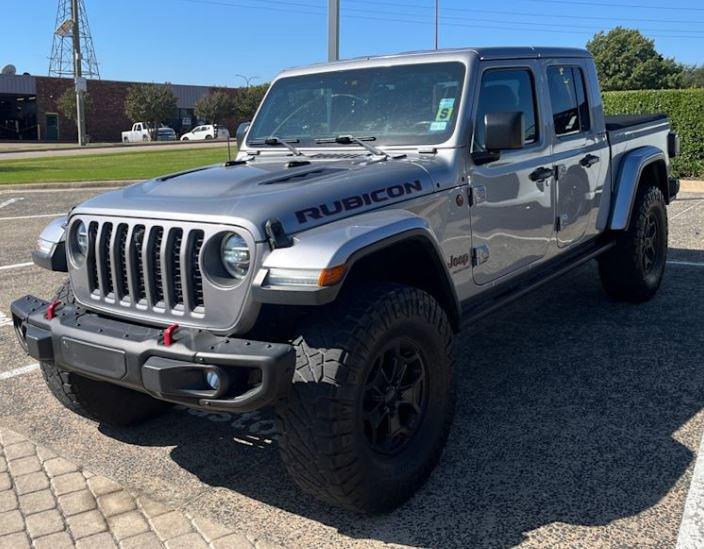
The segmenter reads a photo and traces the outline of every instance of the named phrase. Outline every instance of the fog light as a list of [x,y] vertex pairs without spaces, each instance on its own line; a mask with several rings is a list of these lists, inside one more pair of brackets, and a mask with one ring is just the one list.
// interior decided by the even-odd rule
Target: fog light
[[219,373],[214,371],[210,371],[206,373],[206,382],[209,386],[209,387],[215,391],[219,391],[221,387],[221,381]]

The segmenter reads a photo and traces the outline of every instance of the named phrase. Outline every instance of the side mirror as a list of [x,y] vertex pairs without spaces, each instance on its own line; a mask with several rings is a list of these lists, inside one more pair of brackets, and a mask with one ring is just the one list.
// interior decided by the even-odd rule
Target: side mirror
[[483,164],[499,160],[501,151],[520,149],[525,146],[525,117],[523,112],[493,112],[485,114],[485,147],[486,151],[476,152],[472,154],[473,160],[478,164]]
[[243,143],[247,132],[252,122],[242,122],[238,127],[236,131],[236,140],[238,149],[241,149]]

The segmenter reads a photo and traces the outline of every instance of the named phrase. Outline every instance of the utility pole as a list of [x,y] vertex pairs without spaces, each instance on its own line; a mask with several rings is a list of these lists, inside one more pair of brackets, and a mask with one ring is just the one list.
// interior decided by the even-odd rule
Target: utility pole
[[439,0],[435,0],[435,50],[439,50]]
[[76,99],[77,117],[78,143],[81,147],[86,144],[85,131],[85,122],[84,93],[86,90],[86,81],[82,75],[82,65],[80,41],[80,17],[78,0],[71,0],[71,11],[73,24],[72,29],[73,58],[74,80]]
[[340,9],[340,0],[328,0],[328,61],[335,61],[339,60],[339,41]]

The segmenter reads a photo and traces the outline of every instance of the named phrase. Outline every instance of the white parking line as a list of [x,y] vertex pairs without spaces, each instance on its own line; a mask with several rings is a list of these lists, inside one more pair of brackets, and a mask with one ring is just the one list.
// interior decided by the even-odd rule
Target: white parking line
[[4,313],[0,312],[0,327],[9,326],[7,325],[12,325],[13,322],[12,319],[7,317]]
[[0,372],[0,381],[9,379],[32,372],[40,368],[38,363],[34,363],[29,365],[5,372]]
[[698,451],[692,478],[687,496],[677,541],[676,549],[692,549],[701,548],[704,543],[704,459],[702,459],[704,448],[704,439],[703,439]]
[[669,264],[683,266],[700,267],[704,267],[704,262],[681,261],[679,261],[681,260],[668,260],[667,263]]
[[704,201],[697,201],[695,204],[679,212],[672,216],[669,216],[669,221],[671,221],[677,218],[695,208],[696,208],[704,203]]
[[4,201],[0,203],[0,209],[17,202],[24,200],[24,197],[19,197],[15,198],[12,198]]
[[0,266],[0,271],[5,270],[10,270],[18,268],[21,268],[34,265],[34,263],[32,262],[24,262],[26,263],[22,263],[14,264],[10,265]]
[[63,213],[44,214],[28,215],[24,216],[4,217],[0,217],[0,221],[16,220],[27,219],[41,218],[60,217],[66,215],[66,212],[61,212]]

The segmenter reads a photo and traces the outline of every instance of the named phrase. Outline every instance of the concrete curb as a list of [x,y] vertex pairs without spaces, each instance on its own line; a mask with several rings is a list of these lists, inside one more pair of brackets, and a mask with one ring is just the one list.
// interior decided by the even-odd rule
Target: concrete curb
[[700,193],[704,193],[704,181],[694,180],[680,180],[680,192]]
[[0,185],[0,193],[8,191],[21,191],[44,190],[76,189],[120,187],[134,183],[140,180],[121,180],[119,181],[92,181],[70,182],[26,183],[28,184],[4,185]]

